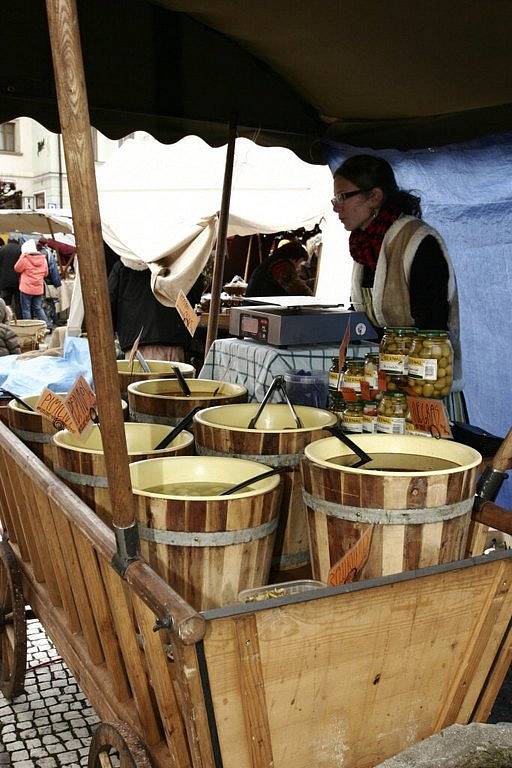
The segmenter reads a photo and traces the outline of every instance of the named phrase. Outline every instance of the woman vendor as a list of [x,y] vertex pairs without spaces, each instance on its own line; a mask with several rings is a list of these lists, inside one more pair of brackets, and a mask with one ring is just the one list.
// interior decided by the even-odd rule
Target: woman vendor
[[420,199],[409,192],[399,189],[391,165],[383,158],[370,155],[356,155],[347,159],[334,173],[334,188],[333,207],[344,227],[350,232],[349,249],[354,262],[352,275],[351,298],[354,309],[365,312],[376,326],[411,327],[449,331],[454,351],[454,389],[461,389],[461,356],[460,352],[458,298],[455,274],[443,240],[437,231],[422,221]]

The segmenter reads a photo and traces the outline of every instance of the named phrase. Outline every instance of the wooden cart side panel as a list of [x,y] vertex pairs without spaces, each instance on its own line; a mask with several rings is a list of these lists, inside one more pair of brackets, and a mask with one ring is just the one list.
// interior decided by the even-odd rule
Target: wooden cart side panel
[[12,483],[11,473],[13,462],[10,456],[5,452],[0,449],[0,477],[4,490],[6,505],[2,512],[3,526],[6,530],[11,540],[18,545],[20,556],[25,563],[29,560],[29,555],[20,517],[18,503],[18,496]]
[[[351,768],[368,768],[430,735],[441,726],[440,715],[446,708],[445,722],[466,722],[498,655],[510,620],[512,559],[507,558],[355,591],[342,592],[307,602],[254,611],[250,637],[251,644],[257,640],[257,657],[241,661],[247,671],[240,675],[241,642],[245,642],[239,616],[211,618],[204,643],[209,679],[224,768],[246,768],[271,764],[276,768],[306,768],[312,765]],[[246,701],[248,690],[251,696],[264,697],[270,738],[264,763],[255,762],[255,742],[262,733],[261,714],[253,701]],[[465,670],[469,681],[479,655],[478,670],[466,696],[460,696],[458,669]],[[252,675],[252,692],[246,683]],[[496,688],[499,676],[492,680]]]
[[472,716],[472,720],[476,722],[486,722],[489,717],[497,695],[509,670],[512,665],[512,618],[511,617],[508,630],[502,642],[501,647],[494,664],[491,669]]
[[10,471],[11,481],[16,489],[17,496],[18,512],[23,530],[30,563],[33,573],[35,579],[40,582],[44,581],[43,571],[38,546],[36,532],[38,528],[37,523],[37,511],[34,507],[34,500],[31,491],[31,483],[27,483],[23,471],[14,462],[10,462]]
[[169,633],[162,631],[154,632],[155,616],[136,595],[132,595],[134,611],[143,640],[146,661],[149,675],[161,718],[170,758],[169,768],[190,768],[192,764],[187,744],[185,729],[175,692],[175,661],[170,659],[168,655],[172,653],[172,647],[169,643]]

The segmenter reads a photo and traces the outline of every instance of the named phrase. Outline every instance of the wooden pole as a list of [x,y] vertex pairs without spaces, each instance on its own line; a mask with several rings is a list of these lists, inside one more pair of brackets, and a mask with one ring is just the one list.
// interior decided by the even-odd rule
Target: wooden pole
[[225,259],[227,233],[235,149],[235,144],[237,128],[235,121],[231,121],[229,127],[229,134],[221,206],[213,275],[205,352],[206,356],[217,335],[218,325],[218,318],[220,310],[220,296],[222,289]]
[[247,282],[249,277],[249,271],[251,259],[252,252],[253,238],[252,234],[249,239],[248,249],[247,250],[245,267],[244,276],[244,281]]
[[105,449],[105,458],[112,508],[120,559],[125,560],[137,555],[138,547],[133,500],[113,338],[113,329],[109,298],[93,157],[91,134],[76,5],[76,0],[46,0],[59,112],[75,233],[80,254],[80,274],[101,429]]

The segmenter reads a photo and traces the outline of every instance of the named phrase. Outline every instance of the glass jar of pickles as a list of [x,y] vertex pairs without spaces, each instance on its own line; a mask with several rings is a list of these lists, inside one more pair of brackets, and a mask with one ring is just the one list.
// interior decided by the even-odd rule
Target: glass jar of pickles
[[389,434],[405,434],[406,430],[405,425],[408,409],[405,393],[394,391],[388,391],[383,394],[382,399],[377,408],[377,432]]
[[379,354],[369,353],[365,356],[364,375],[364,379],[369,385],[371,389],[377,389],[378,387]]
[[370,401],[365,401],[363,404],[363,432],[370,433],[375,433],[377,430],[377,413],[378,403],[375,399]]
[[341,427],[345,432],[358,433],[363,433],[363,403],[359,401],[355,402],[347,402],[341,416]]
[[329,370],[328,384],[329,390],[337,391],[339,383],[339,357],[331,357],[331,366]]
[[409,355],[408,385],[413,388],[415,396],[431,398],[440,398],[445,397],[450,393],[453,379],[453,351],[448,332],[439,330],[426,330],[418,332]]
[[394,328],[386,327],[381,341],[379,355],[379,369],[387,373],[394,375],[400,375],[407,374],[409,353],[417,332],[415,328]]
[[343,373],[342,386],[344,388],[351,389],[358,393],[361,393],[361,381],[365,381],[365,360],[357,358],[346,359],[345,368]]

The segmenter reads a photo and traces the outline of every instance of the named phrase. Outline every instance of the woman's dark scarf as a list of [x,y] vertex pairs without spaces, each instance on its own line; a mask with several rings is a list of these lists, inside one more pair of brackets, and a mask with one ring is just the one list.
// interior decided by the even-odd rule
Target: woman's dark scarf
[[375,270],[383,239],[387,231],[391,226],[399,217],[401,213],[400,209],[390,204],[384,204],[380,209],[377,215],[368,225],[364,230],[359,228],[352,231],[349,237],[349,247],[350,253],[354,261],[363,265],[373,271]]

